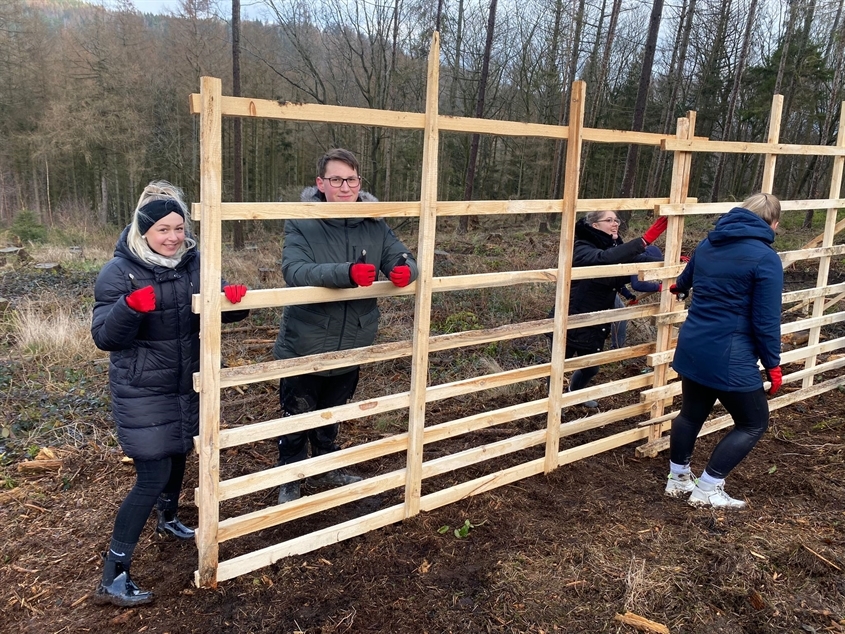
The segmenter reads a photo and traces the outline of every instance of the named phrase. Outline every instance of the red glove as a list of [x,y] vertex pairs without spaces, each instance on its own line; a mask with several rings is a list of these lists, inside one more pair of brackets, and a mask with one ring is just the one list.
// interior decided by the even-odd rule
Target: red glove
[[670,293],[676,296],[677,300],[685,300],[689,293],[678,288],[676,284],[672,284],[669,289]]
[[643,236],[644,242],[648,245],[652,244],[659,237],[664,233],[667,227],[668,220],[668,216],[661,216],[650,226]]
[[134,291],[126,297],[126,302],[129,307],[138,312],[145,313],[151,312],[155,309],[156,299],[153,287],[150,285]]
[[768,395],[774,396],[778,391],[782,385],[782,371],[780,366],[765,370],[767,377],[771,383],[771,386]]
[[376,268],[374,264],[370,264],[358,262],[351,265],[350,270],[350,280],[358,286],[368,286],[372,285],[376,278]]
[[627,306],[634,306],[638,304],[638,298],[633,298],[627,302]]
[[690,261],[690,257],[685,255],[681,255],[680,258],[679,257],[681,263],[687,263]]
[[247,291],[247,287],[243,285],[227,285],[222,289],[226,297],[231,304],[238,304],[245,295]]
[[390,281],[397,287],[405,287],[411,282],[411,271],[408,265],[400,265],[395,267],[390,271],[389,276]]

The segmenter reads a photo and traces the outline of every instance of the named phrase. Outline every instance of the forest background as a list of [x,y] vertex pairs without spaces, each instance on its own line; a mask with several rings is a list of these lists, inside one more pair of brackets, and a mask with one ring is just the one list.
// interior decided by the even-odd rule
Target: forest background
[[[392,0],[388,2],[333,0],[257,0],[248,4],[249,19],[241,19],[240,1],[183,0],[171,15],[143,13],[127,0],[99,7],[75,0],[0,0],[0,221],[7,226],[22,209],[32,212],[38,222],[83,227],[126,224],[143,185],[161,177],[184,187],[189,200],[198,200],[198,118],[188,113],[188,95],[198,91],[201,75],[221,77],[225,93],[278,100],[421,112],[424,108],[426,58],[433,30],[441,32],[440,114],[566,125],[571,81],[587,81],[586,126],[671,133],[677,117],[697,111],[696,135],[716,139],[765,142],[773,94],[784,94],[781,142],[833,145],[842,101],[845,37],[842,0],[498,0]],[[298,200],[302,185],[313,182],[315,158],[330,146],[346,146],[360,155],[366,188],[385,201],[419,199],[422,146],[421,131],[248,119],[238,126],[230,119],[224,121],[224,200]],[[439,200],[553,198],[561,194],[562,141],[444,133],[440,146]],[[585,149],[580,197],[665,196],[669,190],[668,152],[619,144]],[[759,186],[762,165],[759,155],[716,154],[695,160],[690,191],[702,201],[740,199]],[[782,157],[774,193],[786,199],[826,197],[831,157]]]

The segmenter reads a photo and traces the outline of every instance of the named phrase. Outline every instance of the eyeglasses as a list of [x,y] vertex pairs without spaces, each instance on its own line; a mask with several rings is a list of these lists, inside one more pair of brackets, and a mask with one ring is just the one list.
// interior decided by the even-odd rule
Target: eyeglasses
[[606,218],[595,222],[606,222],[614,224],[620,224],[621,221],[617,218]]
[[359,186],[361,181],[360,177],[356,176],[345,178],[335,176],[330,177],[324,177],[322,180],[329,183],[332,187],[337,188],[343,187],[342,186],[345,181],[351,189],[353,189]]

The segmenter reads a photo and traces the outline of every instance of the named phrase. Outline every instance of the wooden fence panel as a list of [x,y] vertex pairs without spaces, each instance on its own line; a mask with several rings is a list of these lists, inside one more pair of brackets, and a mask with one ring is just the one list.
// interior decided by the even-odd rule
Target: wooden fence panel
[[[566,309],[572,280],[623,275],[662,281],[665,289],[683,269],[680,259],[685,215],[727,213],[734,203],[700,203],[689,195],[690,163],[695,152],[743,152],[764,154],[763,191],[772,190],[777,155],[812,154],[835,157],[829,199],[781,202],[784,211],[827,208],[825,231],[819,242],[780,255],[785,267],[797,261],[819,260],[816,287],[786,291],[783,334],[804,342],[783,354],[783,364],[805,363],[804,369],[784,375],[784,384],[802,382],[802,387],[769,401],[772,410],[844,385],[845,337],[822,340],[826,329],[845,321],[845,311],[828,312],[845,296],[845,284],[828,284],[829,258],[845,254],[845,247],[832,242],[845,223],[837,223],[845,151],[843,123],[836,147],[781,144],[779,137],[779,96],[774,97],[767,143],[714,142],[694,136],[695,112],[680,120],[674,136],[583,128],[586,84],[575,81],[567,127],[442,116],[438,113],[439,39],[435,33],[430,51],[425,113],[412,113],[222,97],[220,79],[202,78],[200,95],[191,95],[191,112],[200,115],[201,201],[192,207],[192,216],[201,222],[202,283],[193,305],[202,322],[200,371],[193,379],[200,396],[200,432],[195,442],[200,459],[197,585],[211,586],[279,560],[368,532],[406,518],[640,440],[639,453],[650,456],[667,447],[672,418],[672,399],[680,393],[680,383],[670,365],[686,307],[664,291],[658,303],[569,316]],[[424,138],[420,201],[361,203],[355,205],[263,202],[233,203],[222,201],[221,117],[227,116],[419,129]],[[236,308],[218,291],[221,274],[221,221],[237,219],[343,218],[351,215],[419,219],[418,261],[421,274],[415,284],[399,290],[387,281],[356,289],[284,288],[251,291]],[[413,294],[415,303],[413,339],[293,359],[220,369],[221,311]],[[437,196],[438,144],[441,131],[566,139],[566,170],[562,200],[498,201],[438,201]],[[220,430],[220,390],[309,372],[403,358],[412,359],[410,390],[313,412]],[[437,217],[497,214],[552,214],[562,216],[557,268],[549,269],[435,277],[433,271]],[[220,478],[220,451],[336,422],[357,420],[408,411],[408,430],[293,464]],[[669,217],[664,262],[571,268],[576,212],[603,210],[649,209]],[[667,198],[577,199],[582,143],[642,143],[674,152],[672,183]],[[555,318],[435,336],[431,335],[432,294],[537,283],[555,285]],[[429,354],[548,334],[554,335],[550,362],[474,376],[438,385],[428,385]],[[373,460],[385,465],[379,474],[354,484],[221,519],[221,503],[259,493],[290,481]],[[325,516],[337,507],[377,495],[401,492],[402,502],[219,562],[219,545],[311,515]],[[647,320],[656,327],[655,341],[565,360],[565,334],[572,328],[632,319]],[[541,380],[549,380],[548,396],[437,423],[425,420],[427,404]],[[593,385],[575,393],[563,392],[565,375],[580,368],[642,358],[654,372]],[[588,399],[630,394],[631,403],[562,423],[561,410]],[[492,471],[425,494],[422,483],[444,476],[456,478],[472,465]],[[461,450],[424,460],[424,448],[461,436],[468,441]],[[718,414],[705,425],[704,434],[729,426],[730,418]],[[605,429],[603,438],[578,444],[578,433]],[[837,374],[813,385],[814,378],[825,373]],[[798,315],[811,302],[811,315]],[[495,460],[510,460],[503,469]]]

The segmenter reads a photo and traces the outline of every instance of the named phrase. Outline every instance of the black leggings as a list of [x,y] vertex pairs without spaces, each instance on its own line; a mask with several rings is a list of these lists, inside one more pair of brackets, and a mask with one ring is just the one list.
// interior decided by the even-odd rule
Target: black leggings
[[734,427],[718,444],[711,455],[705,470],[712,476],[723,479],[747,456],[768,428],[769,412],[765,392],[762,387],[752,392],[732,392],[713,389],[686,378],[682,378],[682,388],[683,402],[679,416],[673,420],[670,437],[670,460],[677,465],[687,465],[690,461],[698,434],[718,398],[734,421]]
[[152,510],[161,495],[160,510],[175,512],[178,506],[178,500],[185,472],[186,454],[179,454],[157,460],[135,460],[136,476],[135,484],[121,505],[115,521],[112,539],[124,544],[136,544]]

